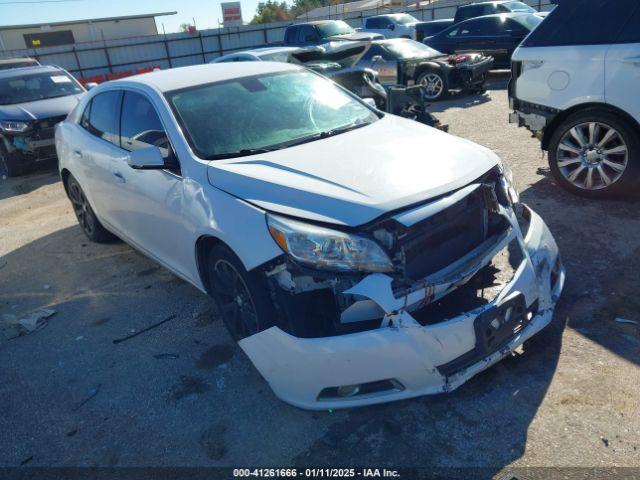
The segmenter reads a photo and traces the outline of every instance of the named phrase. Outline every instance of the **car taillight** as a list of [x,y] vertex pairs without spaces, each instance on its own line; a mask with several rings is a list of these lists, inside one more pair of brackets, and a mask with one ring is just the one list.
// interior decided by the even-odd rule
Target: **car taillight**
[[471,56],[469,55],[456,55],[454,60],[456,65],[466,62],[470,61],[471,60]]

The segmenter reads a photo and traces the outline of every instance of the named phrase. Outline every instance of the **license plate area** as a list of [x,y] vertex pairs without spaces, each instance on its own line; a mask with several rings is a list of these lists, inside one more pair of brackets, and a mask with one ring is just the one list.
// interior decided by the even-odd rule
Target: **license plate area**
[[524,295],[521,293],[509,298],[501,304],[491,308],[476,318],[474,325],[476,336],[476,349],[483,356],[488,356],[502,348],[506,343],[523,329],[527,321],[527,310]]

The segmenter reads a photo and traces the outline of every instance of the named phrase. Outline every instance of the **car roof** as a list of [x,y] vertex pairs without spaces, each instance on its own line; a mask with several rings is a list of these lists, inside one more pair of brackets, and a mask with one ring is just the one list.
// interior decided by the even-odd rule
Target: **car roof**
[[0,78],[8,78],[16,76],[21,76],[27,74],[43,73],[48,72],[55,73],[63,71],[59,67],[51,66],[33,65],[35,66],[30,66],[14,68],[5,70],[0,70]]
[[[457,8],[463,8],[478,5],[500,4],[510,2],[515,0],[492,0],[494,1],[476,2],[464,5],[461,5]],[[516,1],[520,1],[522,0],[518,0]]]
[[31,61],[37,61],[33,58],[29,57],[14,57],[10,58],[6,58],[0,59],[0,65],[3,64],[18,62]]
[[273,53],[294,51],[299,49],[299,47],[263,47],[261,48],[253,49],[234,52],[228,55],[241,54],[250,54],[258,56]]
[[147,85],[162,92],[166,92],[205,84],[257,75],[291,71],[300,71],[304,68],[282,62],[231,62],[229,63],[216,63],[182,67],[156,71],[107,82],[108,85]]
[[342,20],[317,20],[315,21],[311,21],[299,23],[291,25],[288,26],[290,27],[294,26],[307,25],[318,25],[330,23],[340,21],[344,21]]
[[469,22],[476,20],[490,18],[515,18],[525,16],[538,16],[534,13],[522,12],[507,12],[503,13],[493,14],[466,19],[458,24]]
[[367,19],[371,18],[375,18],[384,17],[384,18],[389,17],[396,17],[406,15],[411,15],[411,13],[399,12],[396,13],[382,14],[366,17]]

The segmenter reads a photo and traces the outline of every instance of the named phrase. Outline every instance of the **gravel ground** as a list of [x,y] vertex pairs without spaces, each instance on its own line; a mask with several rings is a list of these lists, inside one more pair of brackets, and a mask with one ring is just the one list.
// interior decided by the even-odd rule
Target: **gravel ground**
[[[218,321],[206,296],[124,244],[96,245],[88,242],[79,229],[55,171],[42,171],[22,178],[0,181],[0,314],[21,315],[41,306],[57,310],[44,329],[9,341],[0,336],[0,466],[255,466],[259,465],[485,467],[482,476],[490,477],[513,467],[640,467],[640,326],[615,322],[616,317],[640,321],[640,218],[638,201],[596,202],[573,197],[554,185],[536,139],[507,122],[506,78],[493,77],[490,92],[481,96],[457,95],[434,106],[434,111],[456,134],[492,148],[514,168],[524,200],[542,215],[556,236],[566,264],[568,282],[552,325],[518,357],[510,358],[471,380],[454,393],[347,411],[305,412],[279,401]],[[121,343],[112,342],[171,316],[165,324]]]

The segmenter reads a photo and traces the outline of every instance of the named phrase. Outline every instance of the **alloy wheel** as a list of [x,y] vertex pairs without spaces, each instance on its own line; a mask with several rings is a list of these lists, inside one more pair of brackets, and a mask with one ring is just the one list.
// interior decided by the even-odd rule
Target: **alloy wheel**
[[83,192],[78,183],[74,181],[70,183],[68,187],[69,195],[76,216],[81,227],[89,237],[93,234],[95,225],[93,213]]
[[585,190],[598,190],[610,187],[621,178],[627,168],[629,151],[623,136],[615,129],[601,122],[589,122],[576,125],[564,133],[557,147],[556,162],[559,170],[566,180],[576,187]]
[[235,266],[223,259],[218,259],[214,265],[212,278],[214,297],[217,298],[221,312],[230,328],[241,338],[252,334],[258,332],[258,319],[256,310],[251,295],[245,282]]
[[427,99],[435,99],[441,96],[442,92],[443,94],[444,84],[443,80],[438,74],[434,73],[429,73],[423,77],[420,84],[424,87],[424,94]]

